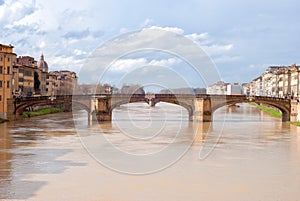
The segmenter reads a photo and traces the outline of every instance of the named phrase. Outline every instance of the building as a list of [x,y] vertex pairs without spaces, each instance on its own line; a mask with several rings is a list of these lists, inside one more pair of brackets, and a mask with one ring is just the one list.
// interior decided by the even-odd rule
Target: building
[[243,91],[250,92],[246,95],[257,96],[266,96],[286,98],[300,98],[300,73],[300,66],[294,64],[290,66],[270,66],[264,73],[247,84],[243,85]]
[[11,45],[4,45],[0,44],[0,117],[2,118],[6,118],[7,110],[7,99],[11,98],[12,96],[12,81],[13,65],[16,59],[16,54],[12,52],[14,47]]
[[12,86],[13,90],[13,94],[16,96],[30,96],[34,94],[35,93],[35,89],[34,85],[35,81],[34,77],[35,73],[37,70],[37,62],[33,57],[27,56],[19,56],[16,60],[15,64],[13,65]]
[[222,95],[226,95],[227,93],[227,85],[229,84],[222,81],[218,81],[218,82],[214,84],[207,87],[207,94]]
[[44,60],[44,56],[42,53],[40,59],[37,63],[38,72],[37,70],[38,75],[38,79],[40,80],[39,92],[36,91],[36,93],[38,93],[43,96],[47,95],[47,83],[48,69],[48,65],[46,61]]
[[227,95],[241,95],[242,93],[242,89],[241,85],[237,84],[239,83],[236,83],[232,84],[228,84],[227,87]]
[[29,56],[20,56],[16,59],[16,63],[20,65],[28,66],[33,67],[37,67],[37,62],[33,57]]
[[13,94],[16,96],[31,96],[35,92],[34,85],[34,73],[36,72],[36,68],[34,67],[27,66],[23,65],[21,65],[17,63],[13,67],[12,86],[13,90]]
[[[76,73],[71,71],[66,70],[62,70],[60,71],[55,71],[49,72],[52,78],[49,76],[48,81],[48,94],[51,93],[55,95],[72,95],[77,84],[77,77]],[[52,81],[51,83],[50,78]]]
[[51,72],[50,71],[47,75],[46,84],[46,95],[49,96],[53,96],[57,95],[57,75],[55,73]]

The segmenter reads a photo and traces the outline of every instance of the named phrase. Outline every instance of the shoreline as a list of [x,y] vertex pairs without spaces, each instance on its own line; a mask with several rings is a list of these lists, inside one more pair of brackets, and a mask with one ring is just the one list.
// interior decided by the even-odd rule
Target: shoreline
[[[255,104],[257,103],[251,102],[247,104],[254,106],[259,109],[265,112],[274,117],[282,117],[282,116],[281,112],[279,112],[269,107],[261,105],[259,105]],[[300,122],[287,122],[289,123],[295,126],[296,126],[300,127]]]
[[250,102],[247,104],[254,106],[259,109],[265,112],[274,117],[282,117],[282,116],[281,112],[278,111],[270,107],[262,105],[259,105],[254,102]]

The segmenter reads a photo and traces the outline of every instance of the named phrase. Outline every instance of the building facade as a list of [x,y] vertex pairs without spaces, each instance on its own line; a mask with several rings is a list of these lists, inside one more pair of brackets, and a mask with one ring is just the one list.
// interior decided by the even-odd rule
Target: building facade
[[10,45],[4,45],[0,44],[0,117],[2,118],[6,118],[7,108],[7,99],[11,98],[12,96],[12,81],[13,65],[15,62],[16,58],[16,54],[12,52],[14,47]]
[[242,93],[242,89],[241,85],[240,85],[237,83],[232,83],[234,84],[229,84],[227,85],[227,89],[226,94],[229,95],[241,95]]
[[257,78],[254,79],[249,83],[243,85],[243,91],[248,93],[245,95],[258,96],[265,96],[285,98],[300,98],[300,73],[300,66],[294,64],[290,66],[271,66],[262,74]]
[[46,95],[49,96],[53,96],[57,95],[57,75],[54,73],[50,72],[47,74],[46,83]]
[[36,70],[36,68],[28,66],[17,64],[16,63],[13,67],[12,84],[13,84],[12,88],[13,88],[12,94],[16,96],[29,96],[33,95],[34,91],[34,74]]
[[66,70],[61,70],[63,71],[55,71],[49,72],[47,82],[47,95],[71,95],[73,94],[77,84],[77,76],[75,72],[70,71]]
[[227,93],[227,85],[229,85],[229,83],[226,83],[222,81],[218,81],[218,82],[214,84],[207,87],[207,94],[222,95],[226,95]]
[[27,56],[19,56],[16,60],[15,64],[13,66],[12,84],[13,86],[13,95],[16,96],[30,96],[34,94],[35,92],[34,84],[35,82],[34,75],[37,70],[37,62],[33,57]]

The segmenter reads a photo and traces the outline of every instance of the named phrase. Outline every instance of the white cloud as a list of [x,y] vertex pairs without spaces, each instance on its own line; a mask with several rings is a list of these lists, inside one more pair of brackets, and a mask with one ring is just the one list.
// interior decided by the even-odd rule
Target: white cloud
[[109,70],[115,72],[128,72],[132,70],[146,65],[147,61],[145,58],[140,58],[136,59],[123,59],[117,60],[113,63],[110,65]]
[[161,60],[154,59],[149,61],[145,58],[137,58],[135,59],[120,59],[115,61],[110,65],[108,70],[111,72],[119,72],[117,73],[129,72],[138,68],[144,67],[147,66],[154,66],[171,67],[172,65],[180,63],[180,60],[176,58],[161,59]]
[[214,55],[218,55],[225,54],[231,51],[232,49],[233,51],[234,45],[232,44],[224,45],[212,44],[214,45],[209,45],[201,46],[208,54],[212,56]]
[[184,34],[184,30],[180,28],[176,27],[162,27],[156,26],[152,26],[148,28],[151,29],[157,29],[167,31],[173,32],[178,34],[182,34],[180,35]]
[[65,69],[77,72],[79,71],[79,67],[83,64],[84,61],[79,59],[76,59],[72,56],[57,56],[53,57],[48,57],[44,59],[47,61],[51,68],[49,70],[53,71],[54,70],[58,70]]
[[40,50],[41,49],[45,48],[46,44],[45,41],[42,41],[39,46]]
[[195,33],[186,35],[186,37],[194,41],[202,40],[207,39],[209,34],[206,32],[204,33],[199,33],[201,34]]
[[35,5],[34,1],[30,0],[6,0],[4,4],[0,5],[0,24],[4,25],[13,23],[13,22],[21,19],[28,15],[30,15],[34,10]]
[[166,27],[152,26],[148,29],[155,29],[173,32],[177,34],[184,35],[184,36],[200,45],[200,47],[204,49],[210,56],[218,55],[222,55],[225,59],[227,53],[234,49],[234,45],[232,44],[227,44],[223,45],[217,44],[212,40],[207,32],[201,33],[184,34],[184,30],[180,28],[176,27]]
[[141,28],[147,27],[151,25],[154,21],[153,19],[148,18],[145,20],[144,21],[141,25]]
[[87,53],[87,52],[77,49],[74,50],[75,55],[79,56],[80,55],[86,55]]
[[168,58],[170,59],[155,60],[151,60],[149,63],[149,65],[168,67],[173,65],[176,64],[180,63],[180,60],[176,58]]

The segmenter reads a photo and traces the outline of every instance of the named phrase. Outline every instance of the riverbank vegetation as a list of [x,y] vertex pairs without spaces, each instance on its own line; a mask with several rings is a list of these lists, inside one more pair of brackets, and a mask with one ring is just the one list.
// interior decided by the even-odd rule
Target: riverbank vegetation
[[248,104],[255,106],[259,109],[266,112],[267,113],[272,116],[277,117],[282,117],[282,113],[272,108],[262,105],[257,105],[256,103],[252,102],[251,102]]
[[291,122],[289,123],[296,126],[300,126],[300,122]]
[[[252,102],[249,103],[249,104],[257,107],[257,108],[266,112],[270,115],[276,117],[280,117],[282,116],[281,112],[278,111],[269,107],[261,105],[257,105],[256,103]],[[288,122],[291,124],[296,126],[300,126],[300,122]]]
[[27,111],[23,112],[23,117],[26,118],[38,116],[49,114],[63,112],[63,109],[61,108],[46,108],[42,109],[34,111]]

